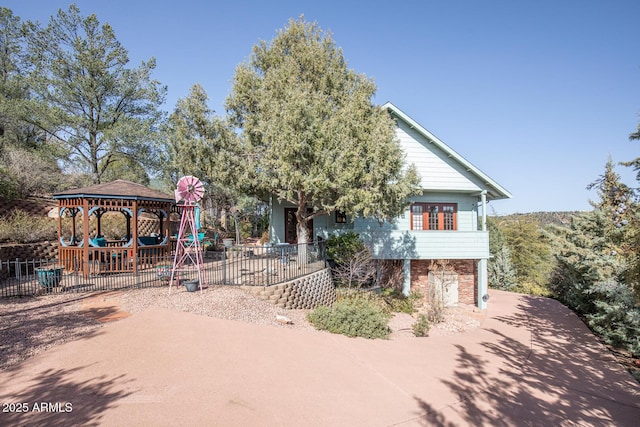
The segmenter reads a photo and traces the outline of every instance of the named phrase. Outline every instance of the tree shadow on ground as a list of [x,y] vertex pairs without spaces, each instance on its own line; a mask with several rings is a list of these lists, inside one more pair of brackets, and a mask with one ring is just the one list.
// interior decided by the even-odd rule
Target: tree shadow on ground
[[21,405],[22,412],[16,412],[16,407],[10,412],[0,413],[0,425],[45,425],[49,427],[68,426],[72,425],[93,426],[101,424],[100,420],[105,412],[114,406],[120,400],[129,396],[132,392],[126,391],[127,385],[133,380],[127,380],[124,375],[112,376],[103,375],[82,381],[76,381],[72,379],[74,374],[86,368],[86,366],[72,369],[49,369],[45,371],[30,385],[24,390],[14,395],[8,396],[0,395],[2,402],[13,402]]
[[458,427],[458,425],[451,421],[447,420],[445,414],[435,408],[427,402],[415,396],[414,399],[418,405],[420,409],[420,416],[418,420],[420,423],[420,425],[432,427]]
[[459,398],[458,403],[444,409],[434,408],[422,399],[415,397],[420,409],[420,419],[424,425],[454,426],[448,417],[449,413],[469,425],[511,426],[516,425],[599,425],[636,426],[640,417],[640,387],[595,338],[582,322],[568,309],[556,301],[545,298],[522,296],[514,315],[492,318],[508,326],[499,330],[511,331],[509,326],[529,330],[530,341],[522,338],[528,335],[520,333],[510,336],[493,328],[484,328],[495,338],[481,343],[488,353],[497,357],[498,362],[490,363],[485,356],[474,354],[463,346],[457,344],[456,368],[452,377],[441,381]]
[[[64,306],[69,306],[95,296],[94,292],[82,295],[74,294],[60,294],[51,294],[45,297],[33,296],[16,296],[0,298],[0,307],[2,311],[0,314],[0,319],[26,312],[31,312],[43,309],[53,308],[54,309]],[[42,298],[53,297],[52,301],[44,304]]]
[[[56,303],[39,306],[18,306],[12,305],[13,309],[4,311],[0,318],[0,369],[5,369],[56,345],[82,337],[89,337],[94,336],[102,325],[95,317],[89,316],[72,302],[66,303]],[[116,314],[117,309],[108,307],[99,309],[99,315],[104,317]]]

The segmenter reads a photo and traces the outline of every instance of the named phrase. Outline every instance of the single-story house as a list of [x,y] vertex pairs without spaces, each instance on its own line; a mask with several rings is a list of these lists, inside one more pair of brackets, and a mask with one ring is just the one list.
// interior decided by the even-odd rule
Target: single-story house
[[[381,225],[376,219],[356,218],[352,220],[339,212],[313,218],[313,238],[326,238],[333,233],[351,230],[357,232],[371,248],[375,259],[395,260],[401,266],[403,275],[403,292],[418,291],[424,295],[430,283],[439,280],[448,283],[447,303],[453,305],[457,303],[473,304],[482,309],[486,308],[488,283],[487,272],[487,262],[489,258],[489,233],[486,226],[487,205],[488,201],[510,198],[511,194],[503,187],[464,158],[393,104],[387,103],[385,107],[397,123],[397,139],[406,155],[406,160],[414,163],[421,177],[422,194],[411,198],[403,215]],[[270,234],[272,243],[293,243],[296,235],[295,211],[294,206],[272,199],[271,203]]]

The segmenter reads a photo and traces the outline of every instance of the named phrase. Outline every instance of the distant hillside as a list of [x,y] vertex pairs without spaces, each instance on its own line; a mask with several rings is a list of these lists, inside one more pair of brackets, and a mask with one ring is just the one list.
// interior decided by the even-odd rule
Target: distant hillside
[[581,211],[566,211],[562,212],[537,212],[520,214],[520,213],[508,215],[493,217],[495,219],[500,223],[506,223],[516,221],[524,221],[537,223],[539,227],[544,228],[549,225],[565,226],[569,224],[572,216],[581,213]]

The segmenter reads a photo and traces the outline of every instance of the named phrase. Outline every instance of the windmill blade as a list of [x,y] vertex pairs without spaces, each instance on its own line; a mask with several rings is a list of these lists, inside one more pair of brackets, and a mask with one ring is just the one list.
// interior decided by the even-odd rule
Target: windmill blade
[[184,200],[185,203],[192,204],[197,202],[201,199],[204,194],[204,186],[201,181],[197,178],[189,175],[181,178],[178,182],[177,189],[175,190],[176,196],[176,201],[180,196],[180,200]]

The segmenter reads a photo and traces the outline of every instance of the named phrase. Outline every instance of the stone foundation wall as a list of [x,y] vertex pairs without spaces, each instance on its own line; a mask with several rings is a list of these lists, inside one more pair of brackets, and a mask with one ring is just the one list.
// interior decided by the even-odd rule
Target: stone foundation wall
[[249,287],[260,299],[274,303],[276,306],[289,309],[313,309],[321,305],[331,306],[336,301],[336,295],[334,283],[328,268],[288,282],[264,288],[253,288]]

